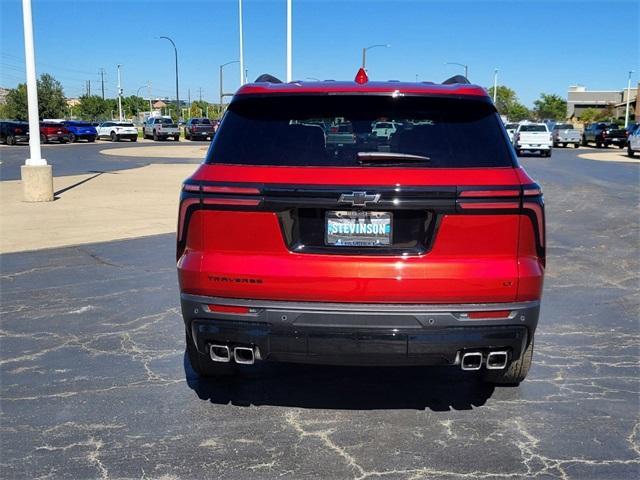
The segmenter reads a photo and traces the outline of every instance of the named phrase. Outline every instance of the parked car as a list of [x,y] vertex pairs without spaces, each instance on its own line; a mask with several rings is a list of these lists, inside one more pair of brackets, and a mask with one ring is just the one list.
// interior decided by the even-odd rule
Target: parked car
[[96,129],[98,139],[103,138],[108,138],[112,141],[116,142],[125,139],[136,142],[138,138],[138,131],[132,122],[107,121],[100,124]]
[[87,122],[75,121],[66,121],[62,124],[69,130],[69,142],[74,143],[83,139],[89,142],[93,142],[96,140],[97,134],[96,128]]
[[509,123],[505,125],[505,128],[509,137],[510,141],[513,142],[514,135],[519,125],[518,123]]
[[625,129],[614,123],[608,123],[600,122],[588,125],[585,129],[583,134],[582,141],[583,146],[587,146],[591,143],[594,143],[597,148],[607,147],[610,145],[615,145],[622,149],[626,145],[627,139],[627,135]]
[[389,138],[396,132],[397,128],[396,124],[392,122],[376,122],[373,127],[372,131],[372,135],[378,138]]
[[630,133],[628,139],[627,148],[627,152],[630,157],[634,157],[635,153],[640,152],[640,125],[635,125],[634,129]]
[[180,131],[178,125],[169,117],[149,117],[143,125],[143,138],[153,138],[155,141],[170,138],[174,138],[175,141],[179,141]]
[[353,127],[351,123],[343,122],[345,123],[338,123],[331,126],[326,134],[326,143],[334,145],[351,145],[356,143],[356,136],[353,131]]
[[45,144],[51,141],[56,141],[60,143],[69,143],[69,136],[70,132],[62,123],[54,122],[40,122],[40,141]]
[[213,138],[215,132],[215,128],[212,122],[207,118],[190,118],[184,128],[185,139],[192,140],[198,139],[205,140]]
[[29,127],[28,123],[19,121],[12,121],[2,120],[0,123],[0,142],[10,145],[15,145],[19,142],[28,142],[29,138]]
[[552,153],[552,140],[551,135],[546,124],[542,123],[523,123],[518,126],[515,133],[513,142],[516,153],[520,156],[523,151],[536,151],[542,156],[550,157]]
[[553,127],[552,133],[553,147],[561,146],[565,147],[572,144],[576,148],[580,147],[581,139],[581,132],[569,123],[556,123]]
[[[395,82],[368,84],[360,71],[357,82],[259,83],[243,85],[233,98],[205,160],[183,185],[179,210],[176,254],[188,358],[196,373],[205,376],[235,373],[235,365],[266,361],[364,365],[447,365],[475,372],[488,382],[516,384],[525,378],[531,364],[545,267],[545,223],[542,190],[518,163],[491,99],[483,87],[465,84],[403,84]],[[326,141],[320,124],[337,125],[352,124],[357,133],[385,118],[407,126],[386,142],[362,144],[359,135],[344,144]]]

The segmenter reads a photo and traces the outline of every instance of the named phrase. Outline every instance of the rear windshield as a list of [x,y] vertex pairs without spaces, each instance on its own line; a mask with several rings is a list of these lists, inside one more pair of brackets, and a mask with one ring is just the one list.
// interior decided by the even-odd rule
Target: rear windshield
[[134,125],[133,123],[121,122],[116,124],[116,125],[123,127],[134,127]]
[[508,124],[504,127],[508,130],[514,130],[518,128],[519,124],[515,123],[510,123],[512,124]]
[[[348,95],[295,95],[285,96],[270,95],[262,97],[250,96],[234,100],[227,111],[207,156],[206,163],[287,166],[371,166],[374,162],[366,159],[376,159],[375,165],[435,168],[470,167],[508,167],[514,165],[507,141],[500,126],[501,122],[492,105],[480,100],[439,97]],[[388,135],[379,135],[374,131],[382,122],[395,125],[395,130]],[[338,137],[335,133],[352,133]]]
[[166,118],[162,118],[164,119],[159,119],[159,122],[156,123],[167,124],[172,124],[174,123],[172,119]]
[[556,124],[554,128],[555,129],[574,129],[574,126],[571,124]]
[[523,125],[519,128],[521,132],[546,132],[548,131],[545,125]]

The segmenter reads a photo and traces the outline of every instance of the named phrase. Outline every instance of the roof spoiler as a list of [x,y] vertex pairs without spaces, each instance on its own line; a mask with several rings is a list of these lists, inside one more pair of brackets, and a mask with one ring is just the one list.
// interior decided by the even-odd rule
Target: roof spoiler
[[263,74],[256,78],[255,83],[265,82],[272,83],[284,83],[279,79],[269,74]]
[[462,75],[456,75],[454,76],[449,78],[443,82],[442,83],[443,85],[460,84],[470,84],[469,80],[464,76]]

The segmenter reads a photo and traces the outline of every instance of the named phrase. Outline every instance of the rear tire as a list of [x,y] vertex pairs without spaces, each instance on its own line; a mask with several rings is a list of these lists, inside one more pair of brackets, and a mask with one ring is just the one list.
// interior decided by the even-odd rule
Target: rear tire
[[579,142],[575,143],[574,144],[574,148],[576,148],[576,149],[580,147],[580,146]]
[[114,133],[116,132],[111,132],[110,137],[111,141],[115,142],[119,141],[119,137]]
[[137,142],[138,138],[137,137],[133,137],[131,140],[134,142]]
[[515,152],[518,157],[522,156],[521,155],[521,150],[519,149],[515,149]]
[[174,140],[177,142],[179,142],[180,138],[179,134],[178,136],[177,134],[175,137],[174,135]]
[[69,141],[70,143],[74,143],[77,142],[77,138],[75,134],[71,133],[69,137]]
[[490,383],[501,385],[512,385],[516,386],[525,379],[529,371],[532,361],[534,345],[534,340],[532,337],[531,341],[519,359],[511,362],[507,368],[503,370],[486,370],[483,377],[483,381]]
[[635,152],[632,149],[630,143],[627,147],[627,155],[630,157],[634,157]]
[[46,144],[48,143],[48,139],[45,134],[41,134],[40,137],[40,141],[42,144]]
[[236,364],[232,362],[224,363],[218,362],[214,362],[207,356],[200,353],[197,349],[188,331],[185,332],[187,354],[193,369],[199,376],[205,377],[230,376],[236,374]]
[[582,141],[582,146],[588,146],[588,143],[586,137],[583,136]]
[[6,144],[9,145],[15,145],[16,143],[15,137],[12,135],[7,135],[6,138]]
[[154,141],[158,141],[158,136],[156,131],[154,129],[153,134],[153,139]]

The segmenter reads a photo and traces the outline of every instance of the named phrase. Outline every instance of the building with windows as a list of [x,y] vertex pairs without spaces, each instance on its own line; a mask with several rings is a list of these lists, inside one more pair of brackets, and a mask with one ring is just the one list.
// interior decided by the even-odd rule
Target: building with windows
[[[572,120],[580,120],[581,114],[585,109],[596,109],[608,113],[611,117],[619,119],[624,119],[625,115],[628,90],[589,90],[583,85],[569,86],[567,97],[567,117]],[[640,88],[640,82],[636,86],[631,88],[630,93],[630,119],[635,119],[635,115],[638,92]]]

